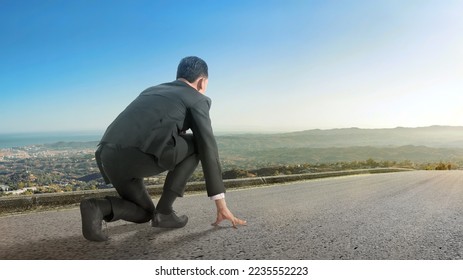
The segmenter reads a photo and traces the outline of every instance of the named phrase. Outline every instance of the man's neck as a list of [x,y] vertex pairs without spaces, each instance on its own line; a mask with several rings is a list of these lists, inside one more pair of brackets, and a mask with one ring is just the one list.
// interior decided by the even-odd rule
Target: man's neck
[[197,82],[195,83],[191,83],[187,80],[183,78],[178,78],[177,80],[181,81],[185,83],[197,91],[201,93],[198,88],[198,86]]

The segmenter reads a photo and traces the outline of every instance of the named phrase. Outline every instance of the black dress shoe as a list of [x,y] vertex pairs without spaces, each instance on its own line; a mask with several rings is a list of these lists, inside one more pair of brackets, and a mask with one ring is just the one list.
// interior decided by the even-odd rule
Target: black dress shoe
[[167,214],[156,213],[153,218],[151,223],[152,227],[169,228],[179,228],[183,227],[187,224],[188,220],[188,218],[185,214],[179,217],[174,213],[176,212],[171,212],[173,213],[165,215]]
[[101,210],[98,206],[98,201],[94,199],[88,199],[81,202],[80,206],[80,210],[82,219],[82,231],[83,235],[87,240],[94,241],[105,241],[109,238],[102,232],[102,228],[103,214]]

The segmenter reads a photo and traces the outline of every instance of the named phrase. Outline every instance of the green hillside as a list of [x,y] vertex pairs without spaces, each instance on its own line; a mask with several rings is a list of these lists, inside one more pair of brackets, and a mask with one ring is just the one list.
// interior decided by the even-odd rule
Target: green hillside
[[463,127],[435,126],[420,128],[368,129],[349,128],[345,129],[319,130],[310,130],[298,132],[278,134],[254,134],[234,135],[217,137],[221,157],[225,168],[243,167],[248,168],[273,165],[311,163],[310,164],[358,161],[373,159],[379,161],[411,161],[419,163],[434,162],[463,162]]

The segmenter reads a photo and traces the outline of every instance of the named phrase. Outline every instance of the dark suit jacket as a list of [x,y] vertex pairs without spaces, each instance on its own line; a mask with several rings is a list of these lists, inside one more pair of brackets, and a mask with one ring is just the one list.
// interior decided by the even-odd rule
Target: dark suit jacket
[[207,192],[209,196],[225,192],[222,177],[222,172],[219,160],[217,145],[213,134],[209,112],[211,104],[211,99],[200,93],[182,81],[178,80],[173,82],[163,84],[146,89],[115,119],[107,129],[101,141],[109,143],[117,144],[123,147],[136,147],[146,153],[154,155],[158,160],[158,165],[168,170],[172,170],[178,160],[175,152],[177,140],[181,133],[189,129],[193,131],[195,145],[201,161],[206,183]]

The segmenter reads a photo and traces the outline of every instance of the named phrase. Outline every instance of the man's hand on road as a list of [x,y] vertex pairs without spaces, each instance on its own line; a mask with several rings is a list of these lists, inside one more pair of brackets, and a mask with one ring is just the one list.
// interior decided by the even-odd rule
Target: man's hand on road
[[235,217],[228,208],[225,202],[225,199],[221,199],[214,201],[216,202],[217,212],[217,217],[216,221],[211,225],[216,226],[218,226],[223,220],[227,220],[231,221],[234,228],[236,229],[238,224],[239,225],[245,225],[248,223],[245,221]]

